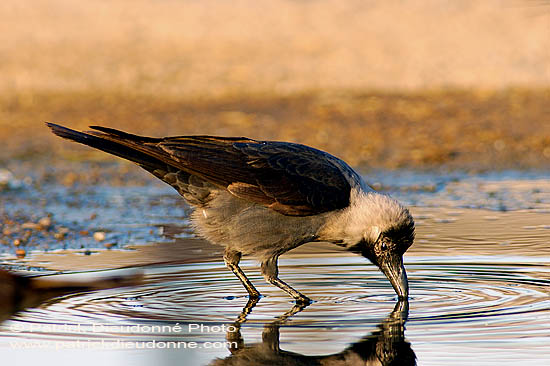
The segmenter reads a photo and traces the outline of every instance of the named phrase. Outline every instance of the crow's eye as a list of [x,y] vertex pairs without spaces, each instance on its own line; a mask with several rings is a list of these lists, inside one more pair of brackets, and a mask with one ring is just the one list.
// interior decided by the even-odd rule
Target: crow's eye
[[381,248],[384,252],[385,251],[389,248],[388,247],[387,243],[384,239],[381,244]]

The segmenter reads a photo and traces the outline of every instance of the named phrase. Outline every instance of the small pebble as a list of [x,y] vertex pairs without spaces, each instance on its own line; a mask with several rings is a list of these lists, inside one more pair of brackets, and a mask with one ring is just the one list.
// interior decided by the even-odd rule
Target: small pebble
[[112,247],[116,245],[116,243],[114,243],[110,242],[112,243],[104,243],[104,245],[107,249],[111,249]]
[[39,226],[43,229],[47,229],[52,225],[52,221],[50,217],[46,216],[46,217],[41,218],[38,223]]
[[30,222],[26,222],[22,224],[21,227],[23,229],[40,230],[41,228],[42,227],[38,224]]
[[93,238],[97,241],[100,242],[105,240],[106,236],[105,232],[96,232],[93,234]]

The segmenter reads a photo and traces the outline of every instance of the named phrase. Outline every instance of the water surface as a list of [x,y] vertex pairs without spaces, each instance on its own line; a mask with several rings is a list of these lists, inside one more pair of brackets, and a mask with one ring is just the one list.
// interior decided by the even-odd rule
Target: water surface
[[[178,197],[162,187],[93,187],[79,190],[80,195],[69,195],[70,189],[59,187],[54,190],[55,204],[45,203],[58,224],[74,227],[75,235],[63,243],[51,242],[54,250],[32,252],[31,256],[16,262],[7,251],[3,258],[7,265],[45,269],[51,279],[76,278],[89,281],[99,277],[141,272],[144,276],[142,284],[57,296],[10,316],[0,326],[0,351],[5,362],[58,364],[77,358],[81,365],[149,364],[184,365],[336,365],[362,362],[408,364],[415,356],[419,365],[550,365],[550,185],[544,176],[515,174],[444,179],[434,175],[402,174],[403,185],[390,184],[398,179],[391,175],[376,176],[377,184],[411,205],[417,224],[417,240],[405,257],[411,292],[408,308],[397,302],[394,291],[383,275],[363,258],[343,252],[329,245],[308,244],[284,256],[280,262],[280,277],[316,301],[301,310],[280,290],[264,283],[254,260],[245,257],[241,266],[264,296],[257,304],[250,304],[240,283],[223,265],[220,249],[192,236],[185,206],[177,206]],[[25,207],[31,207],[34,193],[23,190],[9,196],[13,206],[4,208],[5,214],[26,215]],[[108,230],[108,236],[118,244],[109,251],[90,238],[75,232],[81,228]],[[88,201],[99,218],[90,221]],[[92,250],[91,255],[83,255],[85,249]]]

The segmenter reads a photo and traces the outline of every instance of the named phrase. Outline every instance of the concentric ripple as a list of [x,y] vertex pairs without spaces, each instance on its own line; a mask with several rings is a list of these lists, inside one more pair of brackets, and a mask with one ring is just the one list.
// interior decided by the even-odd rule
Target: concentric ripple
[[[407,336],[417,342],[432,342],[443,337],[450,342],[497,340],[503,342],[517,338],[515,327],[521,330],[521,337],[524,342],[530,338],[538,342],[550,336],[550,266],[540,258],[524,258],[489,257],[485,263],[480,256],[473,261],[458,257],[435,258],[431,257],[409,257],[406,263],[409,275],[411,294]],[[135,287],[121,288],[71,295],[23,312],[2,325],[4,334],[15,327],[27,337],[67,337],[72,335],[65,329],[44,326],[68,324],[82,326],[79,336],[96,337],[151,337],[152,334],[134,334],[113,326],[189,324],[195,323],[215,325],[228,324],[236,320],[247,300],[241,285],[220,262],[175,266],[145,268],[145,284]],[[395,295],[389,283],[376,268],[357,257],[337,255],[320,257],[282,259],[280,269],[281,277],[317,301],[303,311],[295,315],[285,327],[294,342],[307,341],[312,348],[336,347],[361,336],[388,315],[395,303]],[[258,328],[289,310],[293,304],[286,294],[264,283],[253,262],[243,261],[243,268],[265,296],[252,311],[246,324],[249,329]],[[177,336],[216,340],[224,339],[224,334],[212,333],[204,334],[186,333]],[[157,331],[152,333],[157,337],[169,337],[175,335]],[[334,331],[344,335],[334,342]]]

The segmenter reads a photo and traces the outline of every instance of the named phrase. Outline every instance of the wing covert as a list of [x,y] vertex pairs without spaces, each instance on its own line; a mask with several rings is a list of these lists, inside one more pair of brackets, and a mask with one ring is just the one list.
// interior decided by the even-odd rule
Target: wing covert
[[361,180],[357,173],[341,160],[327,153],[304,145],[281,142],[258,141],[242,138],[229,139],[203,136],[198,138],[185,137],[166,139],[158,145],[180,164],[181,168],[206,180],[226,189],[235,196],[264,205],[284,215],[297,216],[308,216],[346,207],[349,203],[352,184],[360,184]]

